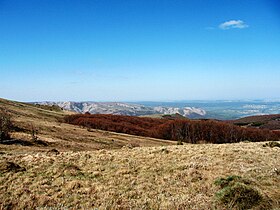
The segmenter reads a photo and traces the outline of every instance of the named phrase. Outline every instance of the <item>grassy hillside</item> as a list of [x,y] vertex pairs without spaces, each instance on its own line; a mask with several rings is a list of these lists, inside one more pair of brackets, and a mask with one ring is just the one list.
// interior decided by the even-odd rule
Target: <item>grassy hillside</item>
[[244,126],[249,127],[257,127],[262,129],[279,130],[280,130],[280,114],[276,114],[278,115],[267,115],[253,116],[242,118],[236,120],[228,121],[236,125]]
[[[0,209],[280,209],[280,154],[279,142],[263,143],[209,144],[186,144],[178,146],[169,141],[84,128],[63,123],[63,118],[69,114],[59,109],[4,100],[0,99],[0,109],[4,109],[10,113],[17,128],[11,135],[26,144],[22,145],[14,144],[10,145],[0,144]],[[38,143],[31,140],[31,127],[38,129]]]
[[[77,126],[63,123],[63,118],[68,115],[73,113],[66,112],[58,109],[50,109],[50,107],[39,106],[25,103],[23,103],[0,99],[0,109],[5,109],[12,116],[12,120],[16,126],[16,130],[12,133],[12,137],[16,139],[23,140],[23,145],[33,145],[29,146],[10,145],[8,146],[0,144],[0,149],[5,150],[26,150],[46,150],[54,148],[60,150],[70,150],[75,151],[103,149],[113,149],[120,148],[124,146],[134,147],[137,146],[152,146],[169,145],[174,144],[174,142],[158,140],[158,139],[138,137],[129,135],[84,128]],[[33,126],[38,132],[38,139],[42,141],[41,144],[34,144],[31,140],[31,131]]]
[[145,115],[138,116],[141,117],[155,118],[158,119],[187,119],[187,117],[185,117],[177,113],[175,114],[161,114]]
[[[207,144],[159,147],[153,147],[123,148],[119,150],[105,150],[82,152],[64,152],[57,154],[53,152],[34,152],[27,154],[21,154],[13,152],[0,152],[0,170],[2,166],[0,176],[0,209],[8,208],[13,209],[34,209],[38,207],[46,208],[89,209],[97,208],[102,209],[243,209],[244,205],[252,209],[276,209],[280,207],[280,158],[279,154],[280,148],[263,147],[263,143],[239,143],[218,145]],[[229,186],[221,190],[217,183],[222,186],[228,184],[225,182],[231,182]],[[11,162],[19,166],[11,164],[7,162]]]

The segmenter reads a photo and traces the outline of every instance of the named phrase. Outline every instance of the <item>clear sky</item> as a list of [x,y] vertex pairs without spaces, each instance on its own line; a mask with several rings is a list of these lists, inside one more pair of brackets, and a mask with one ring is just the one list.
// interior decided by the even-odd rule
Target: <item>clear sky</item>
[[68,100],[77,101],[144,101],[210,99],[267,99],[280,98],[280,1],[274,0],[116,0],[0,0],[0,97],[23,101],[41,101],[45,100],[60,101]]

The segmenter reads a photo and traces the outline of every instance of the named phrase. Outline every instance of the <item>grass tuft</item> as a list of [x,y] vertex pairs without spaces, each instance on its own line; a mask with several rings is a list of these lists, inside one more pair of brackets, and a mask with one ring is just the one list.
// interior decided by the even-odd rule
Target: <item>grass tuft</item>
[[220,186],[221,190],[219,190],[216,194],[216,198],[221,202],[226,205],[227,205],[228,208],[243,209],[249,209],[258,205],[263,201],[263,198],[261,194],[257,189],[252,186],[252,182],[243,178],[242,177],[233,175],[234,176],[229,176],[225,178],[220,178],[216,180],[215,180],[214,184]]
[[69,176],[79,177],[84,175],[80,168],[77,166],[73,164],[63,164],[61,170],[63,171],[64,175]]

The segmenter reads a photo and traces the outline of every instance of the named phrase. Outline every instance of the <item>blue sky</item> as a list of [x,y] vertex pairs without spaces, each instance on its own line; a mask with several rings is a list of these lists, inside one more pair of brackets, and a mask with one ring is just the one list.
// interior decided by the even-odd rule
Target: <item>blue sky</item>
[[118,0],[39,0],[0,0],[0,97],[23,101],[39,101],[46,100],[61,101],[65,100],[80,101],[150,101],[210,99],[267,99],[280,98],[280,4],[278,0],[122,0]]

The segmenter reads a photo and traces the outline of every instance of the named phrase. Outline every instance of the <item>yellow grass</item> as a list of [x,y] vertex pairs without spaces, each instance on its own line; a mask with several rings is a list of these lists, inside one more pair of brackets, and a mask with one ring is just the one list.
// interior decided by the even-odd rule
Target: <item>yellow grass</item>
[[208,144],[160,147],[125,148],[118,150],[105,150],[82,152],[64,152],[57,155],[44,152],[36,152],[27,154],[5,153],[0,156],[1,161],[10,161],[18,164],[22,167],[27,168],[25,172],[14,172],[2,173],[0,177],[0,207],[10,206],[15,209],[46,207],[65,207],[71,209],[88,209],[92,208],[105,209],[222,209],[226,207],[216,201],[214,195],[218,189],[213,183],[216,178],[231,175],[238,175],[253,181],[254,185],[270,203],[271,207],[275,209],[280,207],[280,178],[279,174],[280,166],[279,148],[262,147],[262,143],[241,143],[237,144],[213,145]]

